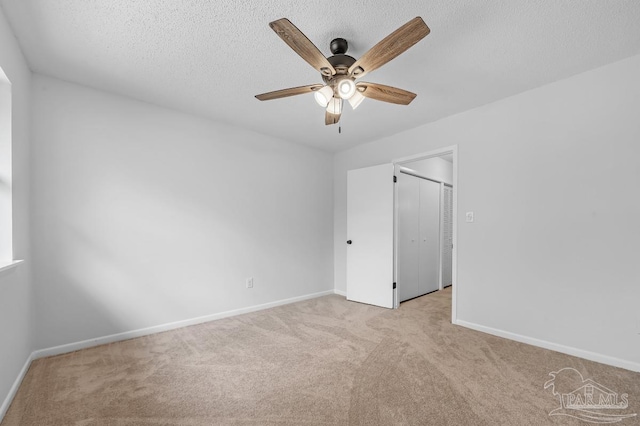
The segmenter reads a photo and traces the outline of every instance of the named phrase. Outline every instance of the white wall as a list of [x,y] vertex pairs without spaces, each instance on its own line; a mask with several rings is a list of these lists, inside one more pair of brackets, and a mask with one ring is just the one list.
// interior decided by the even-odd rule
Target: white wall
[[[33,166],[35,267],[37,327],[37,348],[44,348],[319,292],[333,290],[332,224],[332,155],[114,95],[35,74],[34,79],[34,145]],[[245,289],[245,278],[254,276],[254,289]]]
[[[32,350],[31,301],[31,284],[29,271],[31,260],[29,253],[29,147],[30,95],[31,73],[0,8],[0,66],[12,84],[12,176],[11,180],[12,192],[12,210],[13,252],[14,258],[23,259],[27,261],[8,271],[0,272],[0,418],[2,414],[3,403]],[[0,233],[7,231],[0,228]]]
[[416,171],[419,175],[448,184],[453,185],[453,163],[438,157],[433,157],[401,164],[402,166]]
[[[640,199],[637,195],[640,178],[640,55],[427,125],[335,155],[334,167],[335,185],[334,240],[336,289],[345,291],[346,229],[346,171],[350,169],[388,162],[394,159],[456,144],[459,148],[458,197],[458,319],[469,323],[594,353],[598,358],[634,369],[640,369],[640,270],[637,265],[640,258]],[[465,211],[475,211],[475,223],[463,223]]]

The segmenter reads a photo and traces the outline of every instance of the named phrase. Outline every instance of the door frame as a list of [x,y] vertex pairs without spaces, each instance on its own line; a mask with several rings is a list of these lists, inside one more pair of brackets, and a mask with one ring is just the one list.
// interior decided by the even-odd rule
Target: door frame
[[[453,324],[457,323],[457,284],[458,246],[457,242],[458,238],[458,222],[457,218],[458,204],[458,145],[454,145],[434,150],[392,160],[394,167],[394,174],[400,173],[400,167],[407,163],[451,154],[453,158],[453,186],[452,239],[453,243],[452,256],[452,307],[451,320]],[[393,268],[394,282],[397,282],[398,222],[398,208],[397,185],[394,185],[394,229]],[[399,306],[398,289],[394,289],[394,302],[393,306],[397,309]]]

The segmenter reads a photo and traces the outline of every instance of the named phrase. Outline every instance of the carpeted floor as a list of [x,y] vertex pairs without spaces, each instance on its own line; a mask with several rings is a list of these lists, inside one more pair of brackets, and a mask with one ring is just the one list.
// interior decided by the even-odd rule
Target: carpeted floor
[[[389,310],[346,301],[342,296],[328,296],[249,314],[34,361],[1,425],[435,425],[587,425],[584,421],[564,415],[548,416],[551,411],[560,407],[559,398],[543,385],[552,378],[549,373],[569,367],[615,392],[628,394],[628,409],[599,409],[600,416],[640,413],[640,374],[487,335],[450,324],[451,293],[449,289],[403,303],[399,310]],[[573,390],[571,382],[560,383],[562,374],[558,374],[554,390],[565,394]],[[620,418],[620,425],[638,425],[639,417]],[[579,414],[578,410],[564,410],[559,412]]]

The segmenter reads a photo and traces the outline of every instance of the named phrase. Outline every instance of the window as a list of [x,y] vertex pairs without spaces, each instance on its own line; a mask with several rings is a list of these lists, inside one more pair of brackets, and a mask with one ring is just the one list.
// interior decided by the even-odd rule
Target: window
[[11,84],[1,68],[0,71],[0,270],[13,263],[12,237],[12,183],[11,152]]

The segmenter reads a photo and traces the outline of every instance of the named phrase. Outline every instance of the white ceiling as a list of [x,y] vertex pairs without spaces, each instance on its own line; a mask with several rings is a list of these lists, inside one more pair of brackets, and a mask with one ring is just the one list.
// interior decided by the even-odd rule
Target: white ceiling
[[[330,151],[341,150],[451,115],[639,53],[640,49],[640,0],[419,0],[395,1],[277,0],[251,1],[223,0],[0,0],[2,6],[33,71],[113,92]],[[422,16],[432,33],[393,61],[366,76],[364,80],[399,87],[419,94],[410,106],[399,106],[367,99],[355,112],[345,105],[340,135],[337,126],[324,126],[324,111],[315,103],[311,94],[263,102],[254,99],[256,94],[284,88],[322,82],[319,73],[302,60],[269,28],[268,22],[286,16],[328,57],[330,40],[342,36],[350,42],[349,54],[358,58],[375,43],[415,16]]]

